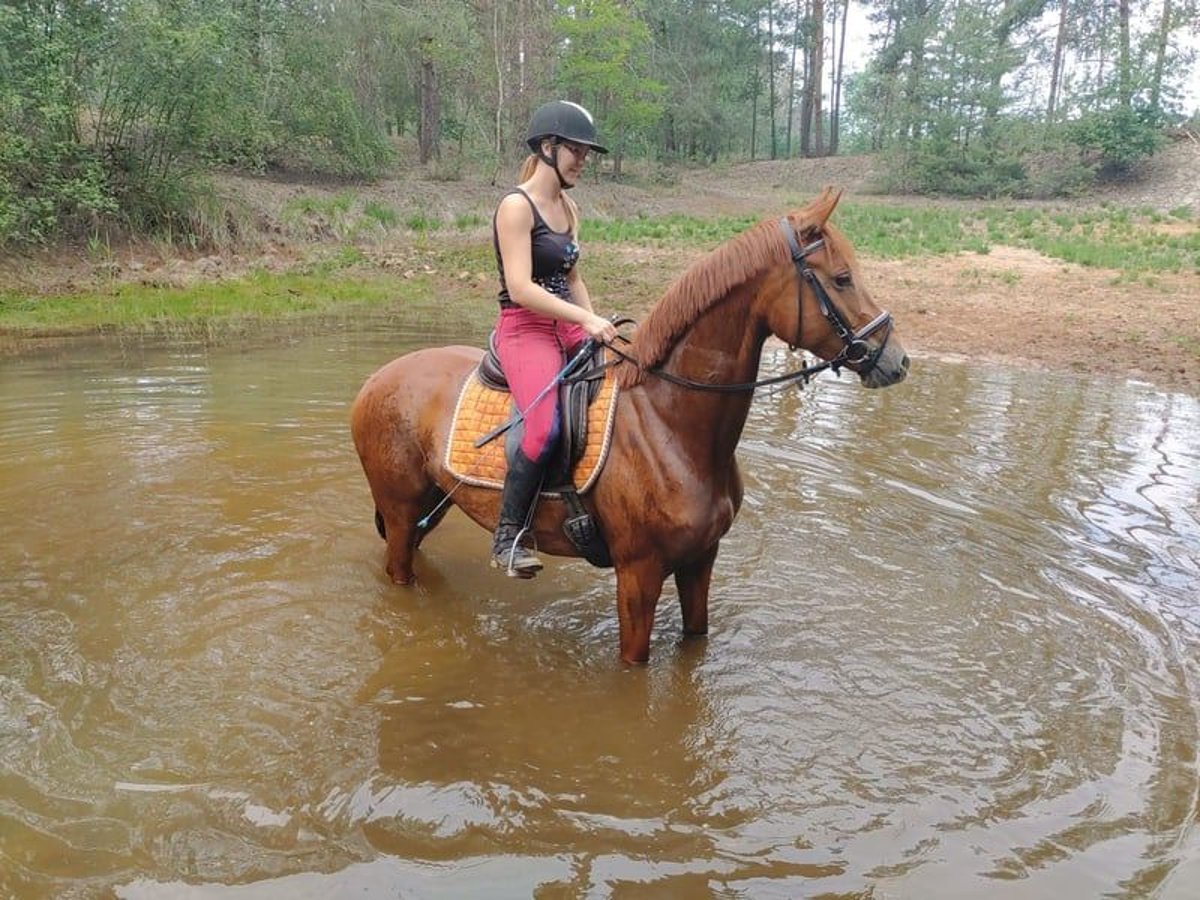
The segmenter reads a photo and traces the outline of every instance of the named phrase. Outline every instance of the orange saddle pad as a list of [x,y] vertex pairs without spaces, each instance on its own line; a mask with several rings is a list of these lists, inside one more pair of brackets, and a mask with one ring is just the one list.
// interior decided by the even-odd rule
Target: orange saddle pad
[[[458,397],[446,453],[446,467],[450,474],[465,483],[481,487],[502,488],[507,466],[505,451],[507,434],[500,435],[481,447],[475,447],[475,442],[506,422],[514,415],[510,394],[488,388],[478,378],[477,370],[471,370]],[[612,368],[608,368],[597,398],[588,407],[587,443],[583,455],[573,470],[573,479],[578,493],[582,494],[592,486],[604,463],[610,444],[618,392]]]

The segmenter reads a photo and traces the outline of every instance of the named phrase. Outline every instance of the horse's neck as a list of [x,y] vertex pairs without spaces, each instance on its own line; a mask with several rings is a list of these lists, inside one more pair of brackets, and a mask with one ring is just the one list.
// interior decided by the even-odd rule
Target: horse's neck
[[[702,314],[675,346],[662,367],[670,374],[694,381],[712,384],[735,384],[752,382],[756,379],[766,332],[752,315],[749,299],[752,294],[751,286],[743,286]],[[748,415],[753,395],[752,391],[726,393],[690,389],[652,378],[656,408],[664,419],[673,420],[676,428],[711,436],[713,458],[719,461],[732,459]]]

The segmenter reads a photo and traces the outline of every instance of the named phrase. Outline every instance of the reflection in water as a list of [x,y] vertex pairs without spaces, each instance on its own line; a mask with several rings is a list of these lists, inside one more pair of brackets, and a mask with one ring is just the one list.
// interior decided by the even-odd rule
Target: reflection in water
[[[162,897],[488,896],[995,897],[1190,895],[1200,875],[1196,758],[1200,712],[1200,402],[1137,385],[926,363],[905,386],[872,393],[835,379],[759,397],[742,446],[747,503],[717,562],[710,638],[681,642],[674,596],[664,597],[649,668],[617,665],[613,576],[561,561],[533,583],[500,579],[485,566],[488,535],[453,513],[426,545],[417,590],[390,586],[344,419],[361,379],[397,350],[394,332],[363,329],[238,350],[73,348],[69,356],[0,363],[0,870],[0,895]],[[447,339],[422,333],[409,346]]]

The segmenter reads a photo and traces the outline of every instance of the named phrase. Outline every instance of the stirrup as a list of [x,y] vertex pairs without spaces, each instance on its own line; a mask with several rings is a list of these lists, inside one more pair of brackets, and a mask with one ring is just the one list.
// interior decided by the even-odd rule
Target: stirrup
[[513,547],[492,556],[490,564],[493,568],[502,568],[507,576],[525,579],[533,578],[537,573],[543,569],[543,565],[537,557],[527,550],[518,546],[514,543]]
[[509,546],[493,552],[490,563],[492,567],[504,569],[506,576],[527,579],[532,578],[543,569],[543,565],[539,558],[530,550],[521,544],[521,539],[528,529],[523,527],[514,536]]

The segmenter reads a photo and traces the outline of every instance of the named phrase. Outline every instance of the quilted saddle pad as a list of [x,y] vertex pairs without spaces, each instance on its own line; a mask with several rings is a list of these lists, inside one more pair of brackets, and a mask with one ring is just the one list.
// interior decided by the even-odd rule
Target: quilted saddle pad
[[[473,446],[477,440],[507,422],[513,415],[510,393],[489,389],[479,380],[476,368],[469,374],[458,397],[444,464],[451,475],[467,484],[498,489],[502,488],[507,466],[505,452],[506,434],[498,436],[480,448]],[[583,455],[573,470],[573,479],[578,493],[583,494],[592,486],[604,463],[610,444],[618,392],[612,368],[608,368],[597,398],[588,407],[587,443]]]

